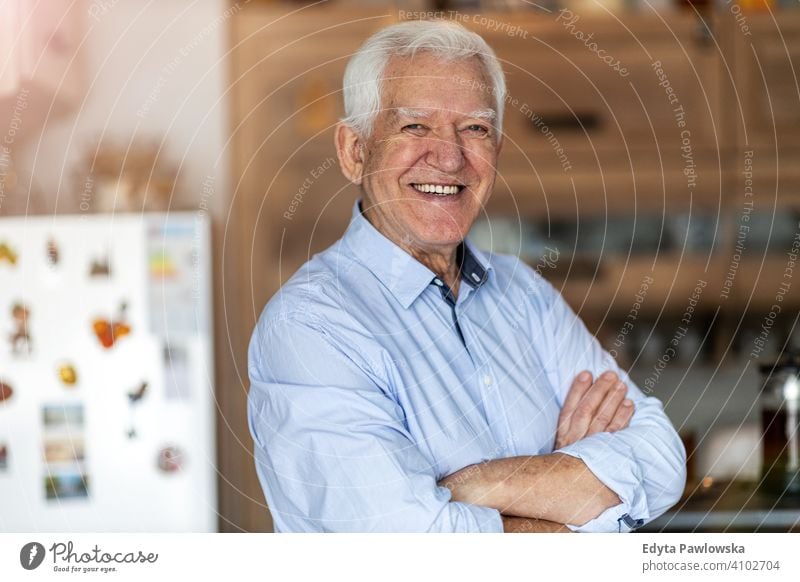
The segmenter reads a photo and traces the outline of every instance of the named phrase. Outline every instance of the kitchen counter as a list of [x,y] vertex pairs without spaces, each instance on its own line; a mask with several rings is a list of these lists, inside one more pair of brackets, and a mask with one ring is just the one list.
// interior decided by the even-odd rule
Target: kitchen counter
[[800,532],[800,496],[784,496],[759,491],[755,482],[728,482],[713,485],[709,487],[695,486],[669,511],[657,519],[638,530],[642,532],[726,532],[730,533],[751,532]]

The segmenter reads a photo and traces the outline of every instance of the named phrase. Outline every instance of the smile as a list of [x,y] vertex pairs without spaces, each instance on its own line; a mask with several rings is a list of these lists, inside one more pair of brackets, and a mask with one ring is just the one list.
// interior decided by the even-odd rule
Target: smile
[[447,196],[457,194],[463,190],[465,186],[461,185],[424,184],[411,184],[411,186],[420,192],[442,196]]

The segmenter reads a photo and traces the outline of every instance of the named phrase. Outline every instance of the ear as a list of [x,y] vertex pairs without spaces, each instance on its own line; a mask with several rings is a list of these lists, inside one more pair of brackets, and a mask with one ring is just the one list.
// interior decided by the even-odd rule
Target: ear
[[339,123],[336,128],[335,135],[335,143],[341,171],[348,180],[355,184],[360,185],[362,181],[364,162],[364,141],[352,128],[345,124]]

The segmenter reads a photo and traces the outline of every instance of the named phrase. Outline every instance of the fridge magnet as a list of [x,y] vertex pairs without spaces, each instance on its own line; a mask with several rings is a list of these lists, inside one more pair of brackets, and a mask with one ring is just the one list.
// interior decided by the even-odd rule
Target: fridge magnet
[[86,475],[79,471],[73,470],[53,471],[45,477],[45,485],[46,499],[50,500],[73,499],[88,498],[88,479]]
[[11,345],[11,350],[13,355],[20,355],[24,353],[30,354],[32,350],[32,341],[29,333],[28,322],[30,316],[30,312],[27,306],[18,302],[12,305],[11,314],[13,325],[15,329],[9,337]]
[[53,267],[57,266],[59,262],[60,254],[59,249],[54,239],[50,237],[47,242],[46,251],[46,259],[49,266]]
[[0,443],[0,472],[6,472],[8,465],[8,445],[5,443]]
[[109,349],[114,346],[119,339],[131,333],[131,326],[126,322],[126,313],[127,305],[124,301],[120,306],[118,313],[115,319],[108,320],[101,317],[95,318],[92,323],[94,332],[98,340],[104,348]]
[[70,432],[83,429],[84,419],[83,404],[70,404],[60,405],[46,405],[42,406],[43,422],[46,430],[61,430]]
[[158,454],[157,465],[160,470],[165,473],[176,473],[182,469],[184,462],[184,455],[182,451],[179,447],[170,445],[162,448]]
[[148,384],[146,381],[143,381],[137,388],[129,392],[128,395],[129,401],[131,405],[135,404],[142,399],[146,392]]
[[7,383],[1,380],[0,381],[0,404],[7,402],[10,399],[14,392],[11,386]]
[[175,277],[177,273],[177,269],[174,261],[168,253],[166,249],[161,249],[149,255],[149,267],[150,277],[154,279],[162,279]]
[[126,433],[128,438],[133,440],[137,435],[137,431],[135,427],[134,414],[134,408],[143,398],[147,390],[148,382],[143,381],[139,386],[127,393],[129,403],[130,417],[129,427]]
[[92,259],[91,264],[90,262],[89,276],[93,278],[106,277],[110,277],[111,275],[110,263],[107,255],[101,257]]
[[18,258],[17,253],[13,250],[9,244],[3,241],[4,242],[0,242],[0,262],[5,262],[11,265],[16,265]]
[[58,377],[64,386],[71,388],[77,384],[78,378],[77,372],[73,364],[67,363],[63,363],[58,368]]
[[44,454],[45,462],[49,464],[56,463],[71,463],[82,462],[85,457],[85,452],[84,441],[82,437],[71,436],[66,438],[49,438],[44,441]]
[[164,378],[166,390],[166,398],[176,400],[187,400],[190,395],[191,377],[189,365],[189,358],[187,349],[184,345],[170,344],[164,344],[162,352],[164,367]]

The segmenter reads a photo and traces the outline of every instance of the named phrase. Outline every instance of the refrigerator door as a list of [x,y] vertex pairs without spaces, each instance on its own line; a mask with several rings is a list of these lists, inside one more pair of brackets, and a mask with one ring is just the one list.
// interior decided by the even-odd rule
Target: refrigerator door
[[0,220],[0,381],[10,394],[0,400],[0,532],[56,531],[201,532],[217,530],[213,367],[212,363],[209,223],[205,213],[14,218]]

